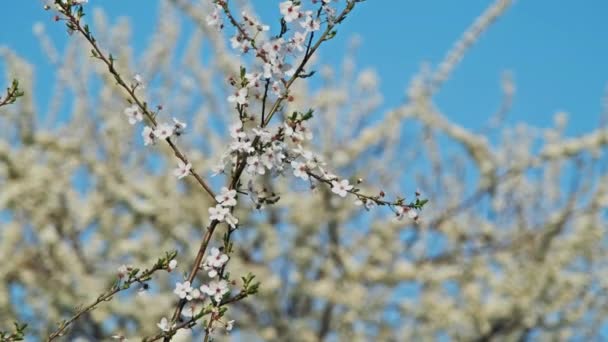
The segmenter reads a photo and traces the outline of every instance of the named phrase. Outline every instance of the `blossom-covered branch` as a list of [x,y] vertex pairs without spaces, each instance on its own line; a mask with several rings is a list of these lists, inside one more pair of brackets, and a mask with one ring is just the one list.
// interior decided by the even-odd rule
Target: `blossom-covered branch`
[[144,290],[148,287],[147,283],[151,278],[154,273],[160,270],[166,270],[170,272],[174,269],[176,264],[174,260],[178,252],[167,252],[164,258],[159,258],[155,264],[150,268],[142,271],[138,268],[124,266],[119,269],[118,280],[113,281],[113,285],[105,292],[97,297],[95,301],[81,308],[70,318],[61,322],[58,329],[49,336],[47,341],[51,341],[64,335],[67,328],[79,318],[86,313],[95,309],[100,304],[112,300],[117,293],[128,289],[134,284],[140,284]]
[[55,3],[61,14],[65,15],[67,21],[66,25],[70,32],[79,32],[88,41],[92,48],[91,52],[93,57],[102,61],[106,66],[115,79],[118,85],[126,91],[133,105],[124,110],[129,119],[129,123],[133,124],[143,120],[142,113],[150,121],[152,128],[146,126],[142,132],[145,145],[153,144],[157,139],[166,141],[178,159],[178,167],[175,173],[178,179],[191,174],[212,199],[215,197],[215,193],[203,178],[193,168],[187,157],[177,146],[171,139],[171,135],[180,135],[182,130],[187,126],[185,124],[174,118],[174,124],[162,123],[157,122],[157,114],[149,109],[147,103],[139,98],[135,90],[142,84],[139,75],[135,75],[135,84],[128,85],[124,79],[118,72],[115,67],[115,60],[112,54],[106,56],[102,51],[92,33],[88,25],[82,25],[81,20],[85,14],[82,5],[82,1],[76,1],[65,2],[56,0]]
[[[229,10],[227,1],[217,1],[216,11],[208,16],[207,23],[220,29],[224,27],[218,12],[220,8],[238,30],[237,36],[233,37],[233,47],[237,48],[246,53],[252,48],[256,51],[256,55],[264,62],[264,70],[260,73],[246,73],[245,68],[241,68],[240,80],[232,82],[236,85],[243,85],[227,100],[234,103],[241,119],[239,123],[231,127],[231,136],[237,140],[231,145],[231,151],[223,156],[223,160],[231,156],[235,157],[232,176],[229,186],[225,191],[234,191],[238,188],[241,175],[245,170],[254,174],[263,173],[266,166],[273,167],[275,162],[270,160],[274,158],[281,162],[281,148],[268,151],[269,164],[264,167],[255,154],[249,155],[255,151],[262,153],[269,145],[266,139],[268,135],[264,128],[268,125],[274,114],[278,111],[283,100],[289,97],[289,90],[319,46],[335,34],[333,28],[342,21],[354,7],[357,1],[349,1],[346,7],[336,18],[328,19],[327,27],[316,43],[311,47],[313,32],[321,28],[318,20],[321,10],[318,11],[317,19],[312,19],[311,13],[299,13],[299,6],[289,1],[282,3],[281,8],[285,18],[304,16],[306,25],[301,26],[310,28],[310,38],[303,59],[295,69],[286,71],[282,70],[288,66],[284,62],[285,54],[293,52],[297,49],[298,44],[304,43],[305,34],[290,41],[295,47],[284,46],[282,38],[264,43],[261,48],[256,47],[255,41],[236,20]],[[266,80],[265,84],[272,83],[277,97],[267,114],[264,111],[269,87],[264,86],[263,104],[259,129],[254,129],[255,135],[251,140],[247,139],[242,127],[247,103],[250,96],[249,87],[254,93],[259,86],[258,80],[264,76]],[[214,208],[210,208],[211,222],[207,228],[187,281],[191,284],[195,278],[211,238],[218,224],[223,220],[225,214],[228,222],[236,221],[221,202]],[[256,32],[267,30],[265,26],[256,23],[254,19],[244,14],[243,17]],[[172,318],[172,323],[178,319],[186,301],[182,299],[178,304]],[[332,14],[331,8],[325,6],[328,2],[323,2],[321,9],[327,9],[329,18]],[[217,170],[222,173],[227,165],[218,165]],[[281,81],[270,82],[274,77],[279,77]],[[287,81],[282,79],[283,75],[291,76]]]

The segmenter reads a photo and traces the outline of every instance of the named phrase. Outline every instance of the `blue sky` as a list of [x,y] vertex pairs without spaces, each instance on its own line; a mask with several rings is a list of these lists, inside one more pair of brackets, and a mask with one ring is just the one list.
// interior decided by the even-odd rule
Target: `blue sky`
[[[600,0],[554,2],[550,0],[517,1],[499,21],[493,25],[470,51],[436,98],[438,105],[451,119],[466,127],[477,128],[495,111],[500,102],[500,75],[506,69],[513,73],[517,90],[514,105],[508,117],[507,123],[525,122],[542,127],[551,125],[553,114],[560,109],[570,113],[569,135],[578,135],[594,128],[599,120],[601,98],[605,90],[608,78],[608,46],[605,42],[608,25],[602,14],[608,13],[608,3]],[[425,61],[435,66],[460,35],[491,1],[472,0],[462,1],[390,1],[368,0],[360,5],[339,30],[339,37],[325,46],[321,53],[323,60],[334,64],[340,62],[348,39],[358,33],[363,41],[357,60],[358,67],[371,67],[378,71],[387,108],[399,104],[403,99],[405,86]],[[49,97],[43,85],[52,77],[51,67],[46,61],[32,33],[32,25],[36,22],[43,22],[55,42],[60,46],[68,39],[62,26],[52,21],[52,13],[43,10],[40,1],[12,1],[11,15],[0,21],[0,45],[8,46],[35,64],[37,72],[36,88],[39,105],[43,108]],[[134,27],[133,36],[144,38],[134,41],[135,47],[147,44],[147,34],[153,29],[158,10],[158,0],[90,0],[88,7],[103,7],[114,22],[118,16],[129,16]],[[276,18],[278,1],[254,0],[254,4],[266,18]]]

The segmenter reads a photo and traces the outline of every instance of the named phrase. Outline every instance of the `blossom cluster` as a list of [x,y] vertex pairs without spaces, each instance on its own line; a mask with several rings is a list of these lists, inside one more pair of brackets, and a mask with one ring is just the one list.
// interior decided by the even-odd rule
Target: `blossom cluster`
[[[153,145],[159,140],[165,140],[170,138],[173,136],[179,136],[183,134],[187,126],[187,124],[174,117],[172,119],[173,123],[167,123],[165,122],[156,124],[154,128],[147,125],[145,125],[141,133],[144,142],[144,146]],[[132,104],[132,105],[124,109],[123,113],[127,117],[129,124],[133,125],[144,120],[144,113],[138,104]],[[177,167],[173,171],[173,175],[179,179],[182,179],[190,174],[192,167],[191,163],[179,158]],[[134,75],[135,85],[134,87],[143,87],[143,83],[140,75]]]
[[[255,18],[245,12],[241,12],[244,24],[239,24],[230,13],[224,2],[220,1],[214,6],[214,11],[207,16],[207,24],[221,30],[224,26],[221,13],[225,12],[227,17],[237,29],[235,35],[231,37],[232,48],[243,54],[254,51],[262,65],[253,65],[254,72],[247,72],[246,67],[241,67],[240,77],[231,77],[228,82],[235,90],[226,100],[234,105],[239,115],[239,120],[230,126],[229,130],[232,140],[227,151],[221,156],[220,160],[212,169],[214,175],[230,169],[235,172],[240,165],[246,172],[253,177],[268,174],[283,175],[287,167],[291,169],[294,176],[310,183],[314,189],[313,178],[332,187],[331,191],[341,197],[346,197],[349,193],[357,196],[357,203],[364,203],[367,209],[377,204],[388,204],[369,197],[358,195],[358,190],[346,179],[341,179],[329,171],[320,156],[305,148],[308,141],[312,140],[313,135],[306,122],[312,117],[312,110],[306,113],[294,113],[286,118],[282,123],[273,127],[268,126],[270,119],[262,114],[258,124],[249,128],[249,121],[256,122],[256,118],[246,115],[252,99],[261,100],[264,104],[272,95],[278,99],[290,99],[287,77],[298,77],[298,63],[293,63],[301,57],[306,60],[314,33],[321,29],[322,18],[329,24],[335,20],[336,10],[329,6],[331,1],[311,1],[321,5],[317,11],[306,10],[301,1],[284,1],[279,4],[283,27],[280,35],[264,40],[263,32],[268,31],[268,26],[260,24]],[[411,206],[396,204],[394,210],[399,220],[406,212],[410,218],[417,218],[417,212]],[[210,209],[211,219],[222,220],[229,211],[223,206],[219,205]],[[249,191],[249,196],[253,198],[257,208],[263,207],[259,200],[266,200],[266,195]]]
[[[185,300],[187,304],[181,312],[182,316],[189,318],[196,316],[203,309],[203,305],[197,306],[196,303],[203,303],[205,295],[210,299],[216,308],[219,307],[224,296],[230,292],[229,283],[226,279],[222,279],[222,270],[229,259],[228,255],[220,251],[220,249],[213,247],[204,262],[202,266],[206,271],[211,280],[210,282],[199,287],[193,287],[191,282],[187,280],[183,282],[177,282],[173,291],[181,300]],[[173,326],[169,324],[169,321],[164,316],[157,325],[163,331],[170,331]],[[225,323],[225,328],[228,332],[233,328],[234,320]],[[234,200],[230,196],[226,196],[228,201]]]
[[[279,6],[285,26],[290,25],[292,34],[287,35],[287,30],[282,31],[280,35],[265,39],[264,32],[269,31],[269,26],[260,23],[256,18],[244,11],[241,13],[243,21],[241,25],[230,15],[231,23],[236,26],[237,31],[230,39],[231,47],[239,53],[244,54],[254,51],[257,58],[262,62],[260,66],[256,66],[256,71],[247,73],[238,81],[231,79],[231,84],[234,88],[233,93],[227,98],[229,102],[239,106],[247,106],[251,98],[260,99],[268,97],[268,88],[275,97],[281,97],[286,96],[285,77],[294,77],[298,69],[298,59],[307,57],[310,42],[313,34],[321,28],[321,14],[325,14],[326,20],[330,23],[336,11],[330,7],[328,1],[323,1],[320,11],[304,10],[299,1],[283,1]],[[222,12],[229,13],[226,2],[218,1],[213,10],[206,19],[208,25],[220,29],[224,27]]]

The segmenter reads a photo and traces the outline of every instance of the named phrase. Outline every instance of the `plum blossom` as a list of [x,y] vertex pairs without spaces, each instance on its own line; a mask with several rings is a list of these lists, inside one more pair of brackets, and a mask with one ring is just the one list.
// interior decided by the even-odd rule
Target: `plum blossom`
[[206,263],[203,264],[203,269],[208,272],[208,276],[211,278],[215,278],[218,274],[218,270],[215,268],[211,266],[210,266]]
[[235,123],[231,125],[230,124],[229,130],[231,137],[236,140],[243,139],[247,137],[246,133],[243,130],[241,121],[239,121]]
[[360,206],[364,206],[366,210],[369,210],[376,206],[377,206],[376,202],[372,200],[369,200],[364,198],[362,199],[358,199],[355,201],[355,205]]
[[282,170],[282,162],[285,157],[281,149],[267,149],[261,157],[261,161],[266,168],[270,170],[276,167],[277,169]]
[[349,181],[345,179],[339,182],[335,180],[331,182],[332,186],[332,192],[340,196],[341,197],[345,197],[347,194],[347,192],[353,189],[353,185],[349,185]]
[[223,29],[223,24],[220,12],[222,8],[218,5],[216,5],[214,9],[210,14],[206,16],[206,22],[208,26],[214,27],[219,30]]
[[280,6],[280,12],[283,16],[284,20],[288,23],[293,21],[299,18],[300,13],[299,11],[300,7],[298,4],[297,6],[291,1],[285,1],[281,3],[280,2],[279,8]]
[[135,82],[135,86],[140,88],[144,88],[143,81],[143,79],[141,75],[139,74],[135,74],[133,78]]
[[255,135],[260,138],[260,142],[265,143],[267,143],[271,141],[272,139],[272,134],[267,130],[263,128],[258,128],[260,129],[254,128],[252,130]]
[[215,247],[211,249],[210,255],[208,255],[207,259],[207,263],[213,267],[218,268],[222,267],[228,260],[228,256],[220,251],[218,248]]
[[263,25],[259,23],[256,19],[249,15],[244,11],[241,12],[243,19],[250,27],[254,28],[258,31],[267,31],[271,28],[267,25]]
[[210,207],[208,210],[210,215],[210,220],[224,221],[225,216],[230,213],[229,209],[224,207],[220,204],[218,204],[214,207]]
[[186,163],[180,159],[179,161],[178,159],[178,166],[173,171],[174,176],[175,176],[179,179],[181,179],[187,176],[191,171],[192,166],[190,162]]
[[245,39],[242,35],[238,34],[230,38],[231,46],[233,49],[241,51],[243,53],[247,53],[251,47],[251,44],[249,40]]
[[226,331],[231,331],[233,328],[235,320],[231,320],[227,322],[225,326]]
[[296,153],[296,154],[301,156],[308,161],[312,159],[313,159],[313,153],[310,151],[305,149],[299,144],[294,148],[293,147],[292,152]]
[[226,223],[227,223],[233,228],[235,228],[238,223],[238,219],[235,217],[230,213],[230,212],[226,214],[225,219]]
[[232,95],[228,96],[228,100],[231,104],[235,102],[240,105],[245,105],[247,102],[247,88],[241,88]]
[[216,303],[219,303],[224,295],[229,292],[228,283],[224,280],[212,280],[209,284],[205,284],[200,287],[200,291],[212,297]]
[[220,194],[215,196],[216,201],[218,201],[223,206],[235,206],[237,203],[235,196],[236,198],[236,190],[232,189],[228,189],[227,187],[222,187],[221,192]]
[[167,319],[168,318],[163,317],[159,323],[157,323],[157,325],[161,330],[166,332],[170,331],[169,322]]
[[418,217],[418,213],[415,209],[405,206],[398,206],[396,209],[396,220],[400,220],[407,215],[407,217],[415,221]]
[[173,126],[174,133],[178,136],[182,134],[183,134],[184,130],[187,126],[187,124],[181,121],[174,117],[172,119],[174,123],[174,128]]
[[171,260],[168,265],[168,271],[171,272],[177,267],[177,261],[174,259],[175,260]]
[[188,300],[189,301],[193,299],[199,298],[201,293],[200,293],[199,289],[198,289],[191,287],[191,282],[187,281],[183,283],[176,283],[176,289],[175,287],[174,292],[179,298]]
[[276,81],[272,83],[271,89],[272,93],[276,96],[279,97],[283,95],[284,93],[284,85],[280,82]]
[[238,223],[238,219],[231,214],[229,208],[225,208],[220,204],[218,204],[214,207],[210,207],[209,210],[210,216],[210,220],[216,220],[221,222],[224,221],[229,224],[233,228],[235,228],[237,223]]
[[137,105],[133,105],[131,106],[126,108],[123,112],[128,118],[128,120],[129,124],[134,125],[134,124],[143,120],[143,114],[140,109]]
[[292,46],[301,52],[305,50],[303,46],[306,40],[307,34],[306,32],[295,32],[293,37],[291,40]]
[[159,139],[163,140],[168,138],[173,135],[174,131],[174,127],[173,126],[166,123],[162,123],[158,125],[154,131],[154,135]]
[[312,15],[308,15],[304,21],[299,24],[307,31],[305,32],[314,32],[320,30],[320,21],[317,19],[313,19]]
[[261,162],[258,156],[249,156],[247,159],[247,172],[251,174],[255,174],[264,175],[266,171],[264,166]]
[[218,274],[218,270],[222,268],[229,259],[227,255],[223,253],[217,248],[214,247],[208,256],[203,264],[203,269],[208,272],[208,276],[212,278],[216,277]]
[[294,171],[293,172],[294,176],[302,179],[303,180],[307,180],[309,179],[308,170],[306,164],[297,161],[293,161],[292,160],[291,165]]
[[176,283],[176,288],[175,286],[174,293],[181,299],[183,299],[189,296],[193,289],[190,282],[188,281],[187,281],[183,283]]
[[252,141],[235,141],[230,144],[230,149],[233,151],[239,151],[245,153],[251,153],[255,151],[255,150],[252,145]]
[[152,128],[146,125],[143,129],[142,131],[142,135],[144,142],[144,146],[149,146],[147,145],[155,144],[156,140],[156,137]]
[[323,179],[333,181],[333,180],[337,180],[338,178],[337,176],[329,171],[324,169],[323,167],[319,166],[319,169],[321,173]]
[[313,136],[311,130],[306,127],[303,122],[301,122],[294,124],[284,123],[285,135],[292,138],[292,141],[297,142],[305,140],[311,140]]

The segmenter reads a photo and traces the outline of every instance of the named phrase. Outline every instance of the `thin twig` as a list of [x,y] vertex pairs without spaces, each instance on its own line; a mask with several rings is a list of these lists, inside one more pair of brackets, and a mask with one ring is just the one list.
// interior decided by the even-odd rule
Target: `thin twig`
[[[111,300],[116,293],[130,288],[133,283],[143,283],[150,279],[151,275],[157,271],[166,268],[165,262],[158,261],[151,269],[144,271],[141,275],[127,279],[122,285],[118,281],[106,292],[102,294],[93,302],[81,309],[69,319],[62,322],[59,328],[48,337],[47,342],[49,342],[64,334],[66,329],[84,314],[94,310],[100,303]],[[167,258],[167,262],[173,258]]]

